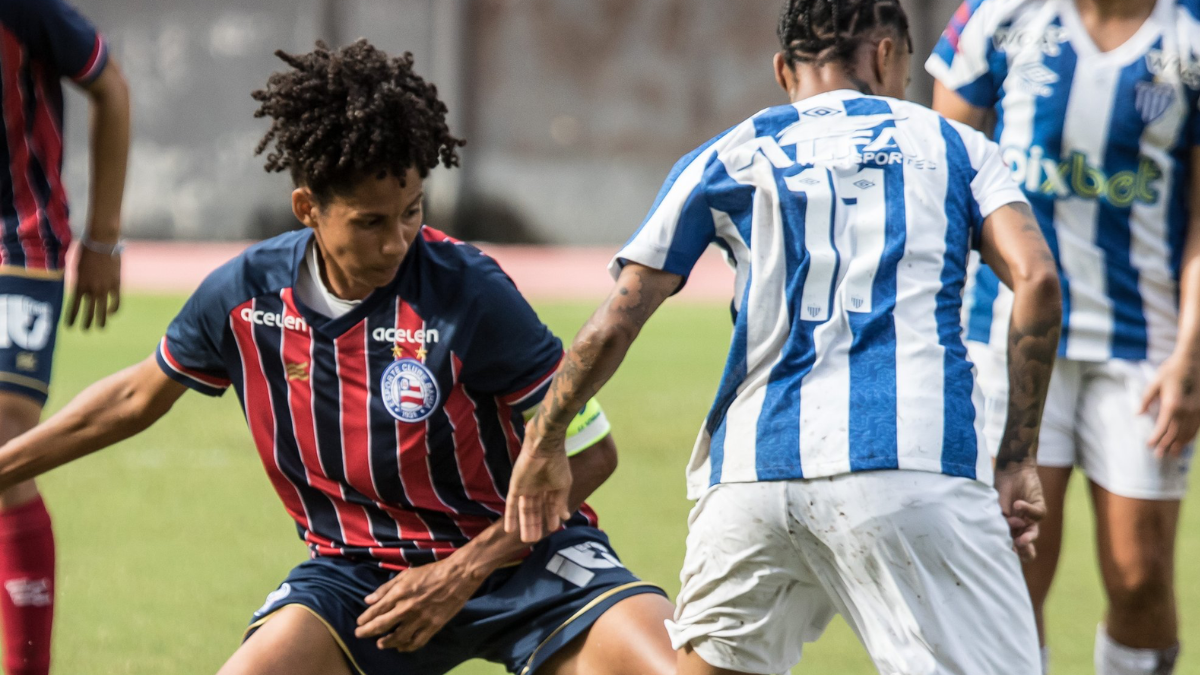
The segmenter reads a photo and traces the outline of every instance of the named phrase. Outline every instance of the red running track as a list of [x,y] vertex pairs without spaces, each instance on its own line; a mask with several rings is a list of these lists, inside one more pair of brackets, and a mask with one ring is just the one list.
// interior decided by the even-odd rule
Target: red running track
[[[497,260],[528,298],[540,300],[587,300],[604,298],[613,283],[606,267],[616,248],[509,246],[481,244],[481,248]],[[123,285],[127,290],[188,293],[194,290],[208,273],[242,251],[251,242],[172,242],[134,241],[128,243],[123,256]],[[710,250],[700,260],[679,298],[694,301],[728,301],[732,293],[733,274],[716,250]]]

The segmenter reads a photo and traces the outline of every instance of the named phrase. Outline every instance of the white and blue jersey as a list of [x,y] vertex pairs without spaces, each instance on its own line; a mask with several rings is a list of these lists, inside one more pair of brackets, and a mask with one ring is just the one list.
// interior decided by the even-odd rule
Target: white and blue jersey
[[693,499],[714,484],[811,478],[882,469],[920,470],[991,481],[990,459],[981,449],[976,388],[961,334],[960,315],[969,252],[978,245],[982,220],[1005,204],[1025,201],[1000,157],[998,147],[981,134],[916,104],[849,91],[836,91],[760,112],[682,159],[672,171],[645,223],[613,261],[614,274],[627,261],[686,276],[710,242],[719,245],[736,271],[731,348],[717,397],[699,436],[687,476]]
[[[926,66],[932,75],[971,104],[997,111],[996,142],[1030,201],[1059,264],[1065,313],[1059,354],[1072,360],[1099,361],[1118,359],[1161,361],[1174,349],[1178,319],[1178,284],[1188,215],[1187,186],[1191,150],[1200,142],[1200,113],[1196,110],[1200,83],[1200,0],[1159,0],[1151,16],[1134,36],[1114,50],[1101,53],[1089,36],[1073,0],[968,0],[956,13]],[[968,297],[968,339],[1002,346],[1011,308],[1011,293],[983,266]]]

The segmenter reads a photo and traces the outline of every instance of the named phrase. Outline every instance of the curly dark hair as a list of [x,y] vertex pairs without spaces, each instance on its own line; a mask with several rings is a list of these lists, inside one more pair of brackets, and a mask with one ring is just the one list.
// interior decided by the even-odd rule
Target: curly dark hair
[[784,6],[778,28],[779,39],[789,65],[804,63],[821,66],[831,63],[848,64],[861,43],[880,30],[887,30],[905,39],[911,53],[912,45],[907,16],[898,0],[788,0]]
[[451,134],[446,121],[447,107],[437,96],[437,88],[413,72],[411,52],[394,59],[362,38],[351,45],[334,51],[318,40],[315,50],[298,56],[278,50],[274,53],[292,69],[270,75],[266,88],[252,92],[253,98],[261,104],[254,117],[272,117],[272,125],[255,150],[258,156],[274,143],[264,168],[269,172],[290,171],[294,184],[310,188],[319,201],[347,189],[364,177],[388,173],[403,178],[407,170],[414,167],[423,178],[440,163],[452,168],[459,165],[457,149],[466,143]]

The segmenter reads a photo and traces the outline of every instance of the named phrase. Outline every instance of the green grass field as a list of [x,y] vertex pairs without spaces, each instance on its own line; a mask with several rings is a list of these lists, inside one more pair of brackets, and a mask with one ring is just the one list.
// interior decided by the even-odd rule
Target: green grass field
[[[237,646],[248,617],[306,553],[265,478],[233,395],[214,400],[191,393],[159,424],[135,439],[47,475],[41,482],[54,516],[59,549],[59,575],[54,674],[60,675],[121,674],[156,675],[211,675]],[[683,469],[697,430],[716,387],[728,338],[728,311],[723,306],[673,305],[661,310],[601,398],[615,428],[622,456],[619,472],[591,500],[625,562],[640,575],[676,593],[689,503],[684,499]],[[61,333],[51,408],[57,408],[89,383],[149,355],[184,298],[142,295],[127,298],[121,313],[105,334],[84,336],[70,329]],[[1072,490],[1067,545],[1051,611],[1056,675],[1091,674],[1092,639],[1102,605],[1092,551],[1091,522],[1083,489],[1077,483]],[[1200,674],[1200,628],[1200,570],[1191,562],[1200,559],[1199,508],[1194,501],[1186,505],[1179,556],[1185,654],[1179,674]],[[821,641],[810,648],[797,672],[866,675],[875,672],[850,630],[838,619]],[[539,307],[544,320],[561,336],[571,336],[592,309],[589,304],[547,304]],[[499,674],[502,667],[476,662],[455,671],[456,675]]]

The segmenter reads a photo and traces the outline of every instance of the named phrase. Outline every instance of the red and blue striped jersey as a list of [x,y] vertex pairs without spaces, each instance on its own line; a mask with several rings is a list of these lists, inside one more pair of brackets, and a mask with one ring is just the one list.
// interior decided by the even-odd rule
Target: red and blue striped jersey
[[[159,365],[170,378],[205,394],[218,395],[232,385],[241,401],[252,437],[273,485],[313,556],[340,556],[400,569],[444,558],[501,517],[514,459],[520,451],[524,432],[523,412],[540,402],[561,359],[562,346],[491,258],[430,228],[422,228],[392,284],[378,289],[346,315],[330,319],[305,306],[293,290],[312,236],[309,230],[287,233],[254,246],[210,275],[172,322],[156,353]],[[596,525],[595,514],[585,504],[567,526]]]
[[63,95],[60,80],[65,77],[85,86],[97,78],[107,63],[106,42],[87,20],[61,0],[3,0],[0,4],[0,98],[3,133],[0,137],[0,165],[8,168],[0,173],[0,265],[47,270],[62,270],[71,236],[67,199],[61,175],[63,158]]

